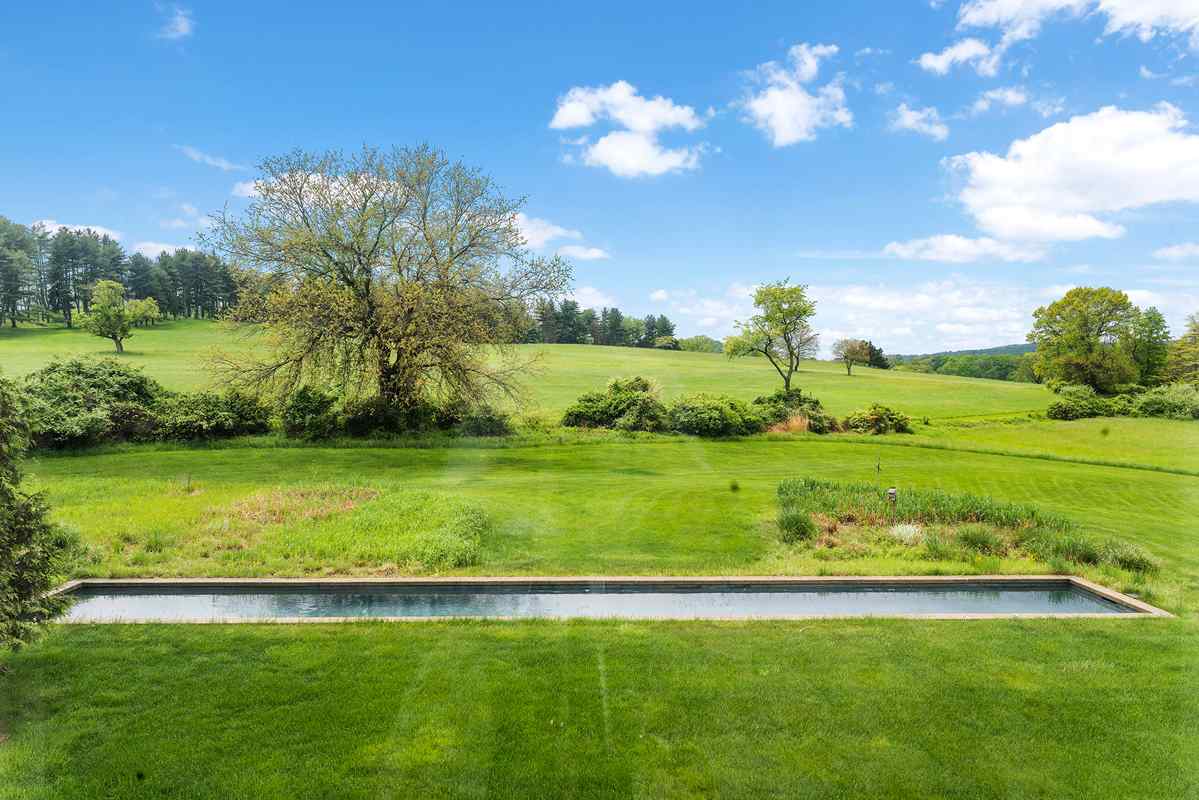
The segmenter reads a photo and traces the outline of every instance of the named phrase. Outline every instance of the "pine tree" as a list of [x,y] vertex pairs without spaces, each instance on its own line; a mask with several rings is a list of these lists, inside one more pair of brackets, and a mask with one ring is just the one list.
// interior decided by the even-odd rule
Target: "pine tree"
[[52,240],[47,269],[47,304],[49,308],[62,313],[67,328],[72,328],[72,315],[75,299],[75,286],[78,263],[78,249],[76,237],[71,231],[64,228],[57,231]]
[[1199,384],[1199,312],[1188,316],[1187,331],[1170,345],[1167,367],[1167,373],[1169,380]]
[[657,317],[651,314],[644,317],[642,334],[639,345],[645,347],[652,347],[658,334],[657,329]]

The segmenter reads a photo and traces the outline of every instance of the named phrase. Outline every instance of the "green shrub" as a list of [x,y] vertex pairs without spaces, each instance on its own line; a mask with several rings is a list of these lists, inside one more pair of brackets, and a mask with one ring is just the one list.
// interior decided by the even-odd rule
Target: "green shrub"
[[508,436],[512,433],[509,415],[501,412],[489,406],[481,406],[468,412],[459,425],[459,430],[467,436],[490,437]]
[[818,527],[808,510],[795,506],[784,506],[780,510],[777,522],[780,532],[780,539],[786,543],[794,543],[814,539],[818,533]]
[[958,560],[961,552],[940,533],[930,532],[924,536],[924,557],[929,560],[940,561],[949,561]]
[[780,389],[771,394],[755,398],[752,403],[753,409],[767,426],[784,422],[801,413],[810,420],[814,417],[822,414],[822,407],[820,401],[814,397],[804,395],[800,389],[784,390]]
[[[113,437],[114,424],[110,417],[111,407],[118,402],[148,408],[163,392],[160,385],[137,370],[112,359],[72,359],[65,361],[55,361],[25,378],[23,387],[31,436],[35,445],[46,447],[81,447],[100,443]],[[126,405],[119,412],[125,417],[131,416]]]
[[1003,555],[1007,550],[1007,542],[997,531],[987,525],[964,525],[957,530],[957,540],[961,545],[969,550],[985,555]]
[[271,408],[257,397],[233,389],[222,396],[225,409],[234,421],[232,435],[249,435],[265,433],[270,430],[271,420]]
[[852,413],[846,417],[843,423],[846,430],[858,433],[879,435],[889,433],[911,433],[910,417],[885,406],[876,403],[871,405],[869,409]]
[[489,527],[488,518],[482,510],[474,507],[460,508],[447,522],[434,530],[422,533],[412,544],[406,555],[409,560],[417,562],[426,569],[435,570],[451,569],[473,565],[480,560],[483,536]]
[[1199,386],[1186,383],[1175,383],[1149,389],[1135,398],[1132,413],[1142,417],[1159,417],[1177,419],[1199,419]]
[[323,390],[306,385],[298,388],[285,400],[280,415],[284,432],[287,436],[295,438],[316,439],[329,437],[337,431],[338,421],[333,409],[335,401],[334,397]]
[[1058,420],[1073,420],[1111,415],[1112,410],[1108,401],[1096,394],[1090,386],[1082,385],[1065,384],[1053,387],[1054,391],[1062,398],[1051,403],[1046,412],[1048,418]]
[[707,437],[720,437],[746,435],[762,431],[765,427],[764,420],[748,405],[738,400],[722,395],[698,394],[679,398],[673,402],[669,408],[671,429],[676,432]]
[[229,410],[221,396],[211,393],[196,393],[175,395],[162,398],[154,406],[158,417],[160,437],[165,439],[186,440],[198,440],[218,438],[234,435],[238,428],[237,421]]
[[108,407],[107,431],[106,436],[115,440],[133,442],[149,442],[161,438],[161,424],[158,414],[150,408],[134,402],[118,401]]
[[808,432],[816,434],[825,434],[837,432],[843,429],[835,416],[824,413],[810,413],[806,415],[808,422]]
[[660,431],[666,429],[667,413],[657,396],[658,390],[648,379],[638,376],[612,380],[604,392],[589,392],[579,397],[564,413],[562,424],[568,427],[603,428],[618,428],[631,431]]

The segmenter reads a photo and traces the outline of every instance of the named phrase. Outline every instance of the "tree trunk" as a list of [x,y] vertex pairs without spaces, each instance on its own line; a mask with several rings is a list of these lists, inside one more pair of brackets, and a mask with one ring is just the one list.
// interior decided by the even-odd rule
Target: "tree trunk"
[[791,374],[786,374],[783,376],[784,382],[784,389],[785,393],[789,393],[790,389],[791,378]]
[[852,361],[847,360],[846,363],[847,373],[848,377],[852,375]]
[[113,337],[113,340],[115,344],[117,354],[120,354],[124,352],[123,348],[123,344],[121,339]]

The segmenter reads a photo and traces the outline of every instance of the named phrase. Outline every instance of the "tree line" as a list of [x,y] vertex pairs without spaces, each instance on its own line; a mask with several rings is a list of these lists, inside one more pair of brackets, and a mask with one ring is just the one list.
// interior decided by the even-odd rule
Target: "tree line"
[[52,232],[42,225],[24,226],[0,216],[0,317],[14,327],[20,322],[62,322],[73,328],[77,316],[91,314],[94,288],[103,280],[123,285],[130,300],[154,300],[160,313],[176,317],[214,318],[237,303],[237,280],[233,269],[218,256],[190,249],[180,249],[151,259],[140,253],[129,254],[110,236],[93,231],[62,228]]
[[589,344],[612,346],[655,347],[666,349],[682,349],[679,340],[675,338],[675,323],[664,314],[656,315],[650,314],[643,318],[627,316],[617,308],[582,309],[574,299],[556,301],[551,298],[541,298],[535,302],[525,341],[544,343]]

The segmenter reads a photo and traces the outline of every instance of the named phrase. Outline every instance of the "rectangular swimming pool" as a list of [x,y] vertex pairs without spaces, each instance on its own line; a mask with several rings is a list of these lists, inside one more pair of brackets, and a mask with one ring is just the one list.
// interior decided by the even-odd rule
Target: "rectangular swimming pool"
[[1073,578],[1036,576],[1028,578],[999,578],[657,579],[494,579],[375,581],[84,581],[68,589],[76,601],[63,620],[67,622],[240,621],[321,621],[356,619],[501,618],[739,619],[863,616],[919,616],[934,617],[1164,614],[1135,600]]

